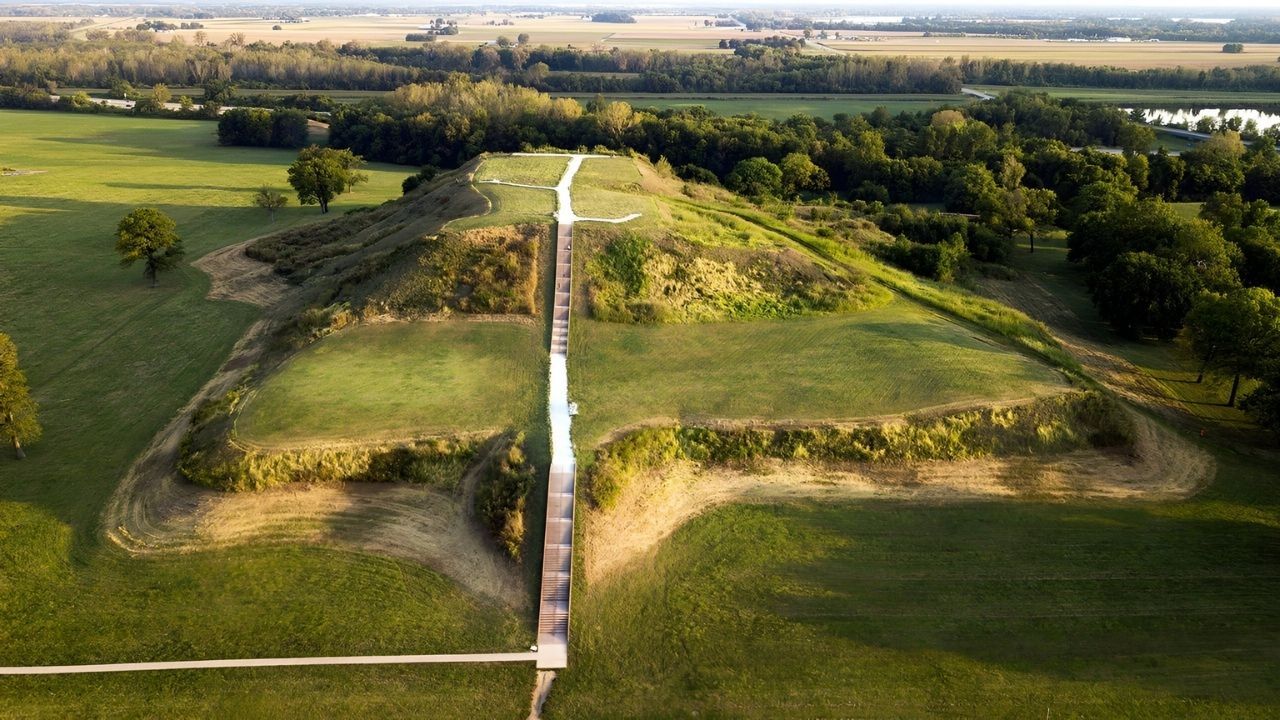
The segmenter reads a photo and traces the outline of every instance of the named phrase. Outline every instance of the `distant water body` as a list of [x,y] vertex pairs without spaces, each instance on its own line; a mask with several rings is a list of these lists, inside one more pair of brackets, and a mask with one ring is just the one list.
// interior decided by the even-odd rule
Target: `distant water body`
[[1204,118],[1210,118],[1219,124],[1223,119],[1239,118],[1242,126],[1250,120],[1254,121],[1259,131],[1263,131],[1280,124],[1280,115],[1253,109],[1203,108],[1199,109],[1179,109],[1175,110],[1159,109],[1143,109],[1143,117],[1146,122],[1163,125],[1187,124],[1189,129],[1194,130],[1197,122]]
[[905,16],[846,16],[846,17],[835,18],[835,22],[845,22],[853,24],[899,24],[903,22]]

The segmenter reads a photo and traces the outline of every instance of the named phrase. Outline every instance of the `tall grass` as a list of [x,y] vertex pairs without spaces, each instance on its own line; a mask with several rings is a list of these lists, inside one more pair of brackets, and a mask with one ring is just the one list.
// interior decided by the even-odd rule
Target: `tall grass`
[[616,502],[626,484],[642,472],[682,459],[708,465],[744,465],[766,459],[820,462],[864,462],[881,463],[948,460],[1055,453],[1084,448],[1121,446],[1132,442],[1132,425],[1114,401],[1100,391],[1092,390],[1062,394],[1011,407],[992,407],[931,417],[916,416],[889,423],[852,427],[836,426],[719,428],[692,426],[653,427],[636,430],[599,449],[588,478],[591,499],[606,510]]
[[[862,271],[887,287],[919,302],[975,324],[1008,340],[1078,378],[1084,378],[1082,367],[1053,337],[1044,324],[1002,304],[955,287],[918,278],[906,272],[885,266],[856,247],[831,238],[823,238],[797,229],[755,210],[726,206],[723,210],[780,234],[826,259]],[[675,202],[706,209],[710,209],[701,202],[677,198]]]

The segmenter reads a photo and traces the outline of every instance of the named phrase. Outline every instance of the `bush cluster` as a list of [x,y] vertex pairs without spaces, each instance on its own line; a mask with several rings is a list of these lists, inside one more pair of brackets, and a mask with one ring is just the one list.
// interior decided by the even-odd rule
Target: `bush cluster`
[[493,457],[476,488],[475,501],[475,511],[492,533],[502,549],[512,558],[519,560],[525,534],[526,526],[524,517],[528,495],[534,484],[534,467],[528,462],[524,449],[524,435],[520,434],[504,441],[505,445]]
[[676,235],[653,237],[629,231],[600,231],[600,246],[589,264],[588,300],[592,316],[599,320],[624,323],[691,322],[785,317],[832,312],[862,306],[867,291],[863,284],[828,272],[798,253],[740,247],[703,247]]
[[532,314],[536,308],[536,264],[540,246],[547,239],[548,229],[546,225],[526,224],[521,226],[480,228],[459,232],[448,231],[426,238],[407,252],[416,253],[416,259],[389,273],[385,284],[371,296],[370,303],[375,309],[406,317],[452,310],[477,313]]
[[918,275],[945,282],[951,282],[959,274],[968,258],[963,239],[957,232],[950,240],[935,244],[929,244],[914,242],[900,234],[893,243],[882,243],[874,246],[875,253],[889,263]]
[[1080,391],[1055,396],[1008,408],[987,408],[938,416],[912,417],[888,424],[851,427],[755,427],[728,429],[680,426],[638,429],[600,449],[587,479],[591,498],[601,508],[613,507],[628,482],[642,472],[682,459],[705,465],[747,465],[767,459],[821,462],[906,462],[930,460],[954,460],[1062,452],[1089,447],[1114,447],[1132,442],[1132,423],[1114,401],[1099,391]]
[[413,482],[448,490],[456,489],[465,469],[476,459],[480,445],[477,440],[447,438],[423,440],[400,444],[337,448],[270,451],[245,447],[234,440],[231,429],[235,415],[246,395],[247,380],[242,385],[199,408],[181,445],[178,466],[183,477],[196,484],[222,491],[257,491],[292,482],[320,483],[339,482]]

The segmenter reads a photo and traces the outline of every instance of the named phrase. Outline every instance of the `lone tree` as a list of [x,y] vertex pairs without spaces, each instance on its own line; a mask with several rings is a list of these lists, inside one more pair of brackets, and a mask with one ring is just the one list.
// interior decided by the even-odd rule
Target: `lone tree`
[[268,211],[270,222],[274,222],[274,217],[276,210],[285,207],[288,202],[288,198],[272,187],[264,185],[255,192],[252,199],[253,204]]
[[25,374],[19,368],[16,347],[8,335],[0,333],[0,435],[8,438],[18,459],[26,458],[22,444],[35,442],[41,436],[42,430],[37,419],[37,406],[30,396]]
[[144,277],[150,280],[153,288],[157,285],[157,276],[160,271],[173,268],[184,253],[183,247],[174,222],[169,216],[155,208],[137,208],[125,216],[120,222],[117,229],[116,251],[122,256],[122,266],[129,266],[140,260],[144,261]]
[[296,190],[300,203],[304,205],[319,204],[322,213],[327,213],[329,202],[338,195],[351,189],[356,185],[367,180],[367,176],[357,170],[364,164],[364,160],[347,149],[337,149],[313,145],[301,150],[298,157],[288,170],[289,183]]

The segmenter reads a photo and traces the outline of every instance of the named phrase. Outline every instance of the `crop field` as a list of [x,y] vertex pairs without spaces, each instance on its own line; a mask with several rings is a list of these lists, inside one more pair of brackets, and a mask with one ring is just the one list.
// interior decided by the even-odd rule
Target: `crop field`
[[[421,32],[437,17],[456,22],[459,32],[455,35],[439,36],[438,41],[474,45],[495,41],[501,34],[514,39],[519,33],[528,33],[533,44],[584,47],[602,46],[635,49],[657,48],[661,49],[718,51],[718,40],[732,38],[760,38],[776,35],[777,31],[750,32],[740,28],[717,28],[703,26],[709,15],[637,15],[635,24],[593,23],[588,16],[572,14],[512,13],[482,11],[423,15],[403,14],[374,14],[309,17],[298,23],[283,22],[277,19],[243,17],[202,19],[203,31],[210,41],[220,42],[235,33],[243,33],[249,42],[316,42],[327,39],[337,44],[352,40],[376,45],[407,45],[405,34]],[[112,30],[131,28],[147,18],[141,16],[126,18],[91,18],[95,24],[76,30],[81,33],[94,28]],[[190,43],[196,30],[180,30],[164,34],[162,38],[181,36]],[[56,18],[61,22],[77,18]]]
[[238,435],[252,442],[269,445],[322,441],[362,441],[443,435],[522,426],[534,420],[541,410],[545,357],[541,347],[541,329],[530,323],[454,321],[366,325],[324,339],[291,360],[251,398],[237,424]]
[[[700,106],[720,115],[739,115],[753,113],[769,119],[783,119],[799,113],[830,119],[839,113],[852,114],[868,113],[881,106],[893,113],[933,110],[943,106],[961,106],[973,101],[973,97],[965,95],[899,94],[838,95],[772,94],[693,94],[618,93],[603,95],[608,99],[628,102],[636,109],[685,109]],[[593,94],[568,95],[584,103],[598,96]]]
[[791,320],[683,325],[621,325],[576,318],[572,330],[570,372],[581,411],[575,422],[575,434],[580,448],[591,448],[611,429],[653,419],[823,420],[848,419],[904,412],[949,403],[1009,400],[1060,391],[1065,386],[1058,373],[900,298],[886,306],[853,314]]
[[653,707],[674,707],[706,717],[1270,717],[1280,697],[1280,611],[1272,600],[1280,590],[1274,555],[1280,535],[1280,496],[1265,462],[1220,454],[1218,478],[1208,490],[1188,501],[1144,504],[1107,502],[816,503],[729,506],[707,512],[619,574],[576,592],[571,668],[560,674],[545,712],[548,719],[646,715]]
[[[117,220],[136,205],[154,205],[173,215],[185,240],[188,259],[282,226],[321,218],[317,208],[286,208],[271,226],[261,210],[249,206],[249,193],[266,181],[283,189],[290,151],[217,147],[212,123],[64,114],[0,111],[0,135],[6,138],[4,164],[32,174],[0,177],[0,328],[14,337],[42,412],[45,435],[23,462],[0,458],[0,664],[58,663],[494,649],[513,650],[527,644],[528,629],[514,612],[479,602],[439,575],[419,565],[319,548],[228,549],[153,559],[129,558],[99,535],[101,511],[125,471],[156,433],[215,371],[257,312],[247,305],[205,300],[208,279],[190,266],[162,275],[158,289],[149,289],[138,267],[120,269],[111,237]],[[365,693],[400,687],[405,704],[415,695],[467,716],[466,708],[527,707],[527,695],[512,700],[508,691],[515,672],[389,668],[347,697],[333,697],[333,673],[306,670],[87,678],[0,679],[0,707],[17,716],[65,716],[77,702],[90,714],[109,706],[126,715],[200,715],[200,708],[283,710],[303,704],[338,712]],[[334,212],[397,197],[405,169],[374,165],[368,183],[334,201]],[[475,677],[467,689],[433,681]],[[383,704],[389,714],[411,714],[410,705]]]
[[[241,90],[242,94],[255,95],[262,94],[276,97],[299,94],[299,93],[324,95],[341,104],[353,104],[367,99],[388,97],[391,93],[384,91],[350,90],[316,90],[268,88],[267,89],[254,88]],[[58,92],[66,96],[79,92],[83,92],[95,98],[107,98],[110,92],[110,88],[66,87],[59,87]],[[195,102],[201,102],[205,90],[201,87],[171,86],[170,91],[176,97],[185,95],[192,97]]]
[[1121,67],[1135,69],[1178,66],[1201,69],[1255,65],[1274,65],[1280,55],[1280,44],[1245,43],[1245,53],[1232,54],[1222,53],[1222,43],[1192,42],[1141,42],[1121,43],[1010,39],[984,36],[956,37],[925,37],[920,33],[867,32],[857,34],[864,39],[855,41],[846,39],[822,41],[826,47],[854,54],[874,56],[908,56],[938,58],[980,57],[1030,62],[1048,62]]

